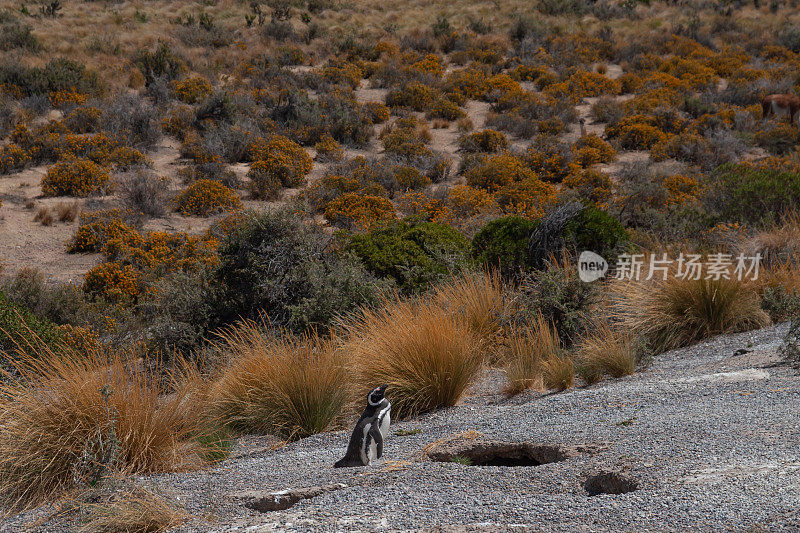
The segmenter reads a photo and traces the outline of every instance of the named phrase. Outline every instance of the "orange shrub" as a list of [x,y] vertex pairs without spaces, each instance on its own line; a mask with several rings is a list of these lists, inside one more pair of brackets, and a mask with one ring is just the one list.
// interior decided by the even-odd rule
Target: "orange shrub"
[[486,129],[481,131],[472,133],[459,139],[459,149],[465,152],[471,153],[476,152],[496,152],[508,150],[508,140],[502,132],[490,129]]
[[112,149],[107,158],[105,163],[113,165],[118,169],[127,169],[133,166],[141,165],[152,166],[152,162],[140,151],[126,146],[119,146],[119,147]]
[[632,99],[624,102],[623,107],[627,113],[647,113],[659,107],[677,107],[683,104],[685,97],[683,92],[666,87],[662,87],[639,94]]
[[314,146],[316,153],[316,158],[322,161],[337,161],[343,158],[344,152],[342,147],[331,135],[326,133],[321,138]]
[[101,347],[99,335],[89,327],[75,326],[67,324],[57,326],[60,333],[61,344],[72,350],[88,353]]
[[353,193],[346,193],[332,200],[327,206],[324,212],[326,218],[333,224],[338,224],[351,229],[366,231],[396,219],[396,214],[394,206],[391,201],[383,197]]
[[81,224],[67,246],[67,253],[87,253],[100,252],[105,243],[113,239],[130,239],[135,238],[138,232],[122,220],[123,211],[117,209],[88,212],[87,210],[81,213]]
[[193,215],[200,216],[206,216],[231,209],[241,208],[242,203],[235,191],[216,181],[202,179],[191,184],[188,188],[177,195],[174,200],[176,210],[185,216]]
[[621,93],[621,84],[617,81],[606,77],[598,73],[579,69],[566,80],[568,91],[571,96],[580,98],[601,96],[602,95],[615,95]]
[[416,168],[412,166],[401,166],[394,171],[394,177],[398,184],[404,189],[415,189],[424,187],[430,184],[431,180]]
[[303,179],[311,170],[313,162],[306,150],[296,143],[285,137],[275,136],[268,140],[258,139],[251,144],[250,153],[254,161],[248,173],[252,183],[252,190],[255,197],[272,199],[276,197],[280,187],[297,187],[303,183]]
[[442,201],[438,199],[430,197],[423,191],[409,191],[396,198],[396,207],[404,216],[419,216],[427,220],[442,223],[446,220],[447,211]]
[[206,99],[213,94],[213,88],[211,84],[206,78],[199,76],[195,76],[180,80],[176,80],[171,83],[174,96],[179,100],[187,104],[194,104]]
[[420,131],[416,120],[413,116],[406,119],[401,119],[394,123],[393,127],[387,127],[381,134],[384,151],[406,157],[430,156],[431,152],[425,145],[429,137],[429,133],[425,130]]
[[63,196],[61,195],[84,197],[101,191],[107,184],[110,178],[109,174],[103,168],[91,161],[79,159],[61,160],[49,168],[41,181],[42,193],[46,196]]
[[71,157],[88,159],[100,165],[107,165],[111,163],[112,153],[120,148],[120,143],[113,139],[102,133],[91,135],[77,135],[68,133],[63,135],[58,139],[56,151],[59,158],[69,158]]
[[175,136],[181,141],[185,141],[186,134],[190,129],[194,120],[194,109],[188,105],[180,105],[170,110],[161,120],[161,126],[165,133]]
[[662,183],[668,195],[667,201],[667,205],[677,205],[697,201],[700,190],[699,182],[696,178],[684,175],[672,175],[664,178]]
[[463,219],[483,213],[494,212],[497,208],[497,203],[493,195],[482,189],[474,188],[467,185],[455,185],[448,191],[447,204],[448,213],[452,220],[456,220]]
[[135,301],[143,291],[141,275],[132,265],[115,262],[105,262],[92,268],[85,274],[83,287],[84,291],[90,294],[103,297],[111,302],[120,302]]
[[667,139],[667,135],[663,132],[655,127],[642,124],[632,124],[624,129],[620,137],[621,143],[625,149],[646,150]]
[[644,81],[641,76],[631,72],[626,72],[620,76],[617,80],[620,84],[620,93],[623,94],[633,93],[637,92],[644,83]]
[[497,202],[506,213],[517,215],[532,219],[542,218],[547,207],[555,203],[557,196],[557,191],[553,186],[535,177],[530,177],[525,179],[508,184],[499,190],[496,195]]
[[592,169],[588,169],[575,173],[571,174],[564,179],[563,183],[565,186],[578,192],[580,196],[602,206],[611,198],[613,185],[610,177],[606,174]]
[[65,90],[51,91],[49,97],[51,105],[56,108],[60,108],[67,104],[71,104],[82,105],[88,100],[88,96],[89,95],[77,92],[74,88]]
[[683,58],[678,56],[674,56],[660,64],[660,71],[667,73],[685,82],[688,87],[697,89],[707,87],[716,83],[719,79],[714,70],[694,60]]
[[12,143],[2,147],[0,147],[0,174],[6,174],[23,168],[31,159],[27,151],[17,145]]
[[503,153],[489,156],[482,162],[469,169],[465,174],[467,182],[470,186],[484,189],[490,192],[494,192],[508,184],[536,177],[533,171],[519,158],[509,153]]
[[508,72],[511,78],[517,81],[522,81],[535,82],[540,78],[544,76],[546,77],[554,75],[545,65],[531,65],[519,64]]
[[436,96],[436,91],[432,88],[419,82],[411,82],[401,88],[390,91],[386,97],[386,104],[391,107],[407,107],[416,111],[424,111],[431,106]]
[[445,83],[447,88],[447,92],[454,92],[459,93],[470,99],[482,99],[491,88],[486,75],[482,70],[472,67],[450,72],[446,77]]
[[441,60],[436,54],[427,54],[426,56],[412,64],[411,68],[419,72],[439,78],[444,74],[445,70],[441,62]]
[[445,97],[439,97],[431,105],[426,114],[428,119],[437,118],[451,121],[466,117],[466,113],[454,102],[450,99]]
[[487,81],[492,91],[497,91],[501,93],[514,92],[522,92],[523,90],[518,81],[514,80],[509,74],[501,73],[490,77]]
[[555,136],[540,133],[533,141],[524,156],[525,163],[543,180],[556,183],[560,182],[570,173],[571,159],[571,151],[566,144],[558,140]]
[[384,122],[390,118],[390,111],[389,107],[379,102],[366,102],[362,106],[370,120],[375,124],[379,124]]
[[358,87],[364,75],[364,71],[357,65],[351,62],[333,62],[321,70],[322,78],[330,83],[346,85],[353,89]]
[[215,238],[203,238],[180,232],[175,233],[155,231],[108,241],[101,252],[108,261],[118,261],[130,264],[153,279],[170,272],[181,271],[196,271],[201,268],[217,265],[218,261],[216,250],[218,243]]
[[616,153],[612,146],[595,134],[590,134],[579,139],[572,147],[572,151],[577,162],[585,168],[593,165],[597,163],[608,163],[614,160]]

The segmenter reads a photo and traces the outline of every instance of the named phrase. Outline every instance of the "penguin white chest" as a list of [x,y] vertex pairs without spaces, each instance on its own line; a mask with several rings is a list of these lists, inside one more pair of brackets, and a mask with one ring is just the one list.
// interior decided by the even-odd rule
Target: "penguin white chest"
[[369,434],[372,424],[368,423],[363,427],[362,442],[360,448],[360,453],[363,465],[369,465],[377,453],[376,449],[373,454],[373,448],[376,447],[374,441]]
[[390,407],[387,407],[380,420],[380,424],[379,429],[382,435],[385,439],[388,434],[391,420],[390,417]]

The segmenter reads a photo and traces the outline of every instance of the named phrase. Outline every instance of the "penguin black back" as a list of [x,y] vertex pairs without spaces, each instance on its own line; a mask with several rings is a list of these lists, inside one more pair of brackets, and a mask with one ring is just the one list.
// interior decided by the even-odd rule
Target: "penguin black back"
[[371,447],[376,457],[382,456],[383,441],[390,421],[390,402],[385,398],[386,384],[372,390],[367,396],[367,404],[364,411],[356,424],[351,436],[345,456],[334,464],[335,467],[367,466],[372,458],[370,450]]

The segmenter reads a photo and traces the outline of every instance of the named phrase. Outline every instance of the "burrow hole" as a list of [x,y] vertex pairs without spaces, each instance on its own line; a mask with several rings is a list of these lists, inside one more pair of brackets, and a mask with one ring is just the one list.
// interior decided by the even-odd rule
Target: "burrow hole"
[[637,490],[638,486],[637,482],[624,474],[617,472],[610,471],[608,472],[603,472],[589,476],[584,483],[584,488],[590,496],[596,496],[602,494],[607,494],[616,495],[623,494]]
[[487,443],[477,443],[472,446],[452,451],[429,454],[431,459],[438,462],[453,462],[471,466],[533,467],[566,460],[569,456],[561,447],[553,445],[545,445],[526,443],[512,443],[491,442]]

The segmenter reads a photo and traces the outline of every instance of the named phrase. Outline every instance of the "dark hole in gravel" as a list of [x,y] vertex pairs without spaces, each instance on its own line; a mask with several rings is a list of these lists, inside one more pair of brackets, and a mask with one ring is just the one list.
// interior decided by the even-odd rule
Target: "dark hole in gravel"
[[594,496],[602,494],[610,494],[615,495],[622,494],[634,491],[638,489],[638,483],[634,480],[618,472],[602,472],[588,477],[584,484],[584,488],[590,496]]
[[481,442],[469,447],[460,448],[456,450],[433,453],[429,455],[433,461],[442,462],[455,462],[472,466],[533,467],[566,460],[569,456],[561,447],[552,445],[542,445],[527,443]]

